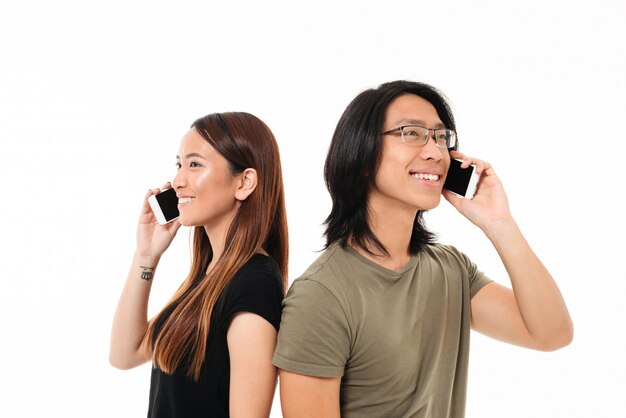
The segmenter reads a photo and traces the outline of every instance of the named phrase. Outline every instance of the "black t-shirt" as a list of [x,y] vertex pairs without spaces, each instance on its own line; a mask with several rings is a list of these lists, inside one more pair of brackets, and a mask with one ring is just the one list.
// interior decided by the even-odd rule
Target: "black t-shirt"
[[[213,311],[207,345],[207,352],[199,381],[195,382],[186,376],[186,362],[185,360],[171,376],[156,368],[152,370],[148,418],[176,417],[229,417],[230,362],[226,336],[232,316],[239,312],[251,312],[264,318],[278,330],[281,316],[281,304],[284,296],[281,277],[275,262],[269,257],[257,253],[236,273],[230,284],[221,295]],[[161,324],[166,320],[162,318]]]

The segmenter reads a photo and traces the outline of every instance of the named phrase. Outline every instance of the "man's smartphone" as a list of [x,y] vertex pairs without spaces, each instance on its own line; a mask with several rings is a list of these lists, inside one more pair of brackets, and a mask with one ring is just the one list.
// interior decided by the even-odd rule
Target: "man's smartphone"
[[156,217],[159,224],[164,225],[178,218],[179,217],[178,204],[178,200],[174,188],[169,188],[158,194],[149,196],[148,201],[152,210]]
[[462,197],[469,199],[473,198],[481,175],[476,174],[476,167],[472,165],[465,169],[461,168],[462,161],[457,159],[451,159],[451,161],[445,183],[443,187],[448,190]]

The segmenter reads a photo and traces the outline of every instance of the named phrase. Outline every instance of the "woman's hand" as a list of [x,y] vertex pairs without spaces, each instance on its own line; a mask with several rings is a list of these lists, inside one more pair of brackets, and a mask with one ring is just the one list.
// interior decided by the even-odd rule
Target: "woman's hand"
[[[160,193],[162,189],[150,189],[144,197],[142,209],[138,224],[137,233],[137,255],[144,257],[160,257],[170,245],[177,232],[181,225],[177,219],[165,225],[159,224],[148,202],[149,196]],[[172,186],[168,181],[162,188],[164,190]]]
[[504,222],[508,222],[512,220],[507,198],[503,187],[493,168],[490,164],[476,158],[468,157],[461,153],[456,151],[451,151],[451,157],[463,160],[461,167],[464,169],[469,167],[472,163],[476,166],[476,173],[481,175],[475,195],[473,199],[465,199],[449,191],[444,189],[442,193],[445,198],[462,214],[473,223],[486,232],[489,229]]
[[[110,351],[110,363],[115,367],[122,369],[129,369],[145,363],[148,359],[148,348],[144,339],[148,325],[148,302],[154,273],[161,255],[169,246],[181,224],[176,220],[165,225],[159,225],[148,201],[149,196],[159,193],[161,189],[152,189],[145,195],[137,229],[137,249],[124,288],[120,297],[113,322]],[[167,182],[162,189],[171,187]]]

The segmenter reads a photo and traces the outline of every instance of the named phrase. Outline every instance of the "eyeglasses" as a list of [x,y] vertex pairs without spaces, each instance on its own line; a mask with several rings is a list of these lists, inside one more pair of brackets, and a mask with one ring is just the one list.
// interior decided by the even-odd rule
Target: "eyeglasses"
[[436,145],[441,148],[455,148],[457,144],[457,137],[456,132],[448,129],[431,129],[416,125],[405,125],[382,133],[382,135],[392,134],[397,132],[401,132],[401,138],[403,143],[411,145],[425,145],[431,137],[431,132]]

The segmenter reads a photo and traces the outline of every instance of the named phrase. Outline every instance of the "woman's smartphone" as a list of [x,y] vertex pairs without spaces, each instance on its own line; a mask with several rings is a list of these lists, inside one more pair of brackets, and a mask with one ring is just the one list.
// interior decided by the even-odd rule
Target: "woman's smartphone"
[[179,217],[178,204],[178,200],[174,188],[169,188],[158,194],[149,196],[148,201],[152,210],[156,217],[159,224],[164,225],[178,218]]
[[451,159],[451,161],[445,183],[443,187],[448,190],[462,197],[469,199],[473,198],[481,175],[476,174],[476,167],[472,165],[465,169],[461,168],[462,161],[457,159]]

